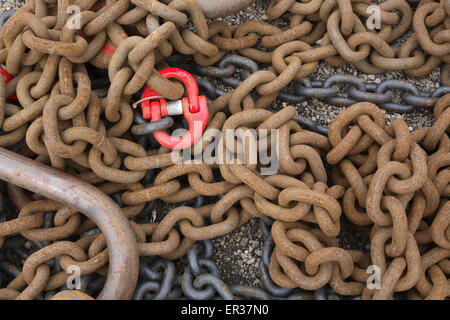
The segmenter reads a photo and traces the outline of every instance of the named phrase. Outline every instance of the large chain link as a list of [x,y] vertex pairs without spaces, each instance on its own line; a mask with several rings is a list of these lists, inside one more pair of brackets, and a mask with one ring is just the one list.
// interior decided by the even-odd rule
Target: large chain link
[[[408,82],[386,81],[377,85],[367,84],[352,76],[333,76],[322,82],[307,80],[322,60],[335,67],[350,63],[363,72],[377,74],[389,70],[402,70],[409,76],[423,76],[442,64],[442,84],[447,85],[450,44],[448,37],[449,12],[445,2],[421,1],[414,14],[405,0],[389,0],[379,5],[382,20],[379,31],[369,32],[367,11],[370,1],[316,0],[306,3],[289,0],[272,1],[266,13],[273,20],[290,11],[290,26],[284,30],[268,23],[251,21],[232,27],[222,20],[209,23],[193,0],[173,0],[168,6],[156,0],[79,1],[80,13],[70,17],[67,13],[69,1],[28,0],[0,29],[0,61],[14,80],[0,79],[0,144],[91,183],[117,201],[134,231],[140,255],[176,260],[186,255],[192,260],[182,285],[188,298],[210,298],[217,294],[226,299],[242,294],[245,288],[224,286],[212,264],[195,265],[196,243],[227,234],[255,217],[274,221],[270,228],[275,245],[266,268],[273,284],[272,291],[288,297],[289,289],[320,290],[327,285],[340,295],[389,300],[398,292],[407,292],[410,298],[445,299],[448,294],[448,212],[449,96],[447,86],[425,94]],[[14,277],[0,292],[3,299],[33,299],[66,285],[71,267],[78,267],[83,275],[106,275],[109,256],[104,234],[99,234],[94,223],[75,210],[10,185],[7,194],[19,209],[18,215],[0,223],[0,246],[6,246],[18,233],[34,247],[30,254],[22,251],[23,262],[10,269]],[[265,128],[279,133],[279,142],[269,142],[278,149],[279,172],[268,176],[259,171],[267,167],[260,157],[256,163],[237,162],[216,164],[176,162],[173,154],[144,135],[138,139],[128,132],[137,118],[132,107],[137,95],[146,84],[168,99],[177,100],[185,93],[182,85],[162,77],[157,71],[171,63],[170,57],[174,51],[193,57],[198,73],[217,76],[236,89],[224,93],[199,82],[215,96],[209,104],[210,118],[207,128],[223,132],[221,137],[204,139],[194,150],[203,151],[217,143],[219,161],[230,151],[246,159],[253,155],[243,146],[254,142],[256,152],[269,152],[260,141],[273,141],[262,133]],[[296,103],[312,97],[349,107],[332,121],[327,137],[301,128],[299,122],[323,134],[327,131],[298,114],[292,105],[273,113],[267,109],[278,97]],[[417,107],[434,107],[435,125],[411,132],[401,118],[386,126],[384,114],[377,105],[389,111],[412,112]],[[371,238],[371,253],[339,248],[337,238],[340,233],[342,213]],[[153,289],[159,298],[172,296],[171,281],[154,275],[157,281],[138,288],[139,297]],[[161,199],[170,209],[158,222],[138,219],[152,212],[151,202]],[[372,264],[380,268],[381,287],[373,291],[366,286],[368,275],[364,270]],[[153,280],[151,273],[163,270],[175,279],[172,265],[163,259],[145,269],[147,279]],[[414,31],[400,47],[394,44],[413,25]],[[241,79],[233,77],[235,65],[246,68]],[[348,88],[348,97],[337,96],[341,83]],[[402,103],[393,101],[393,90],[400,90]],[[249,59],[224,55],[233,50]],[[271,65],[262,71],[252,60]],[[236,137],[226,136],[227,129],[237,132]],[[331,165],[331,182],[325,167]],[[282,91],[290,85],[295,93]],[[95,90],[106,86],[106,94]],[[201,267],[209,269],[209,273],[200,272]],[[71,28],[78,19],[79,28]],[[253,290],[255,296],[264,294]]]

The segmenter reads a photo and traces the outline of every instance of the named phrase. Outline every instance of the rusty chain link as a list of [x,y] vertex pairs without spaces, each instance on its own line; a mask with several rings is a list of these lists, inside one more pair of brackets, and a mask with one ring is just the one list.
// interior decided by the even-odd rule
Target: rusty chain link
[[[382,24],[373,31],[369,26],[368,1],[313,0],[309,2],[273,0],[266,11],[270,20],[289,12],[290,26],[282,29],[266,22],[250,21],[234,27],[221,20],[209,22],[194,0],[173,0],[167,5],[155,0],[79,1],[80,13],[70,16],[65,12],[68,2],[29,0],[0,28],[0,62],[14,79],[0,78],[0,146],[13,148],[29,158],[68,173],[92,185],[115,200],[130,223],[140,256],[164,258],[147,267],[147,282],[138,288],[135,297],[142,297],[149,291],[157,292],[155,299],[177,296],[170,289],[177,280],[189,298],[211,298],[216,294],[227,300],[246,291],[242,287],[227,287],[207,260],[197,261],[210,272],[201,273],[193,258],[200,250],[197,243],[227,234],[254,218],[275,220],[269,229],[275,245],[263,272],[272,291],[287,297],[291,289],[318,290],[327,286],[342,296],[360,296],[364,299],[391,299],[401,291],[413,299],[444,299],[448,296],[450,162],[448,66],[450,62],[449,13],[445,1],[422,1],[414,12],[405,0],[388,0],[379,5]],[[9,185],[9,196],[19,209],[16,217],[0,222],[0,248],[18,235],[36,245],[0,293],[0,299],[34,299],[65,286],[73,266],[79,268],[82,276],[107,275],[109,258],[105,235],[97,231],[95,223],[74,209]],[[192,69],[200,74],[217,77],[235,89],[228,93],[209,88],[213,96],[208,106],[210,118],[207,128],[221,132],[221,137],[206,137],[189,155],[189,159],[218,145],[216,158],[223,161],[230,151],[235,161],[216,164],[176,161],[170,149],[152,144],[146,134],[171,127],[172,123],[157,123],[163,127],[143,127],[132,106],[145,84],[167,99],[176,100],[185,95],[182,84],[166,79],[156,70],[179,63],[173,52],[193,59],[199,66]],[[422,77],[440,65],[442,87],[425,94],[409,82],[390,80],[377,85],[367,84],[352,76],[335,75],[322,82],[308,80],[322,60],[335,67],[350,63],[365,73],[378,74],[388,70],[400,70],[411,77]],[[292,105],[272,113],[267,108],[278,98],[297,103],[313,97],[348,107],[332,121],[326,137],[302,128],[299,124],[323,134],[327,131],[299,115]],[[434,107],[435,124],[411,132],[404,120],[396,120],[387,125],[382,109],[408,113],[419,107]],[[370,252],[343,249],[338,246],[342,214],[371,240]],[[256,162],[239,161],[268,151],[269,147],[277,150],[278,172],[267,175],[262,173],[267,166],[258,155]],[[158,198],[172,207],[159,221],[139,221],[139,217],[149,212],[149,204]],[[171,261],[187,256],[191,264],[182,279],[176,279]],[[367,267],[375,265],[380,269],[382,281],[378,289],[369,289]],[[393,103],[392,90],[401,90],[403,104]],[[348,98],[337,97],[340,84],[348,87]],[[194,207],[188,202],[206,196],[207,202]],[[242,80],[234,78],[235,66],[243,67]],[[165,278],[148,276],[164,270]],[[253,296],[266,297],[264,293],[254,290]],[[270,65],[262,70],[254,61]],[[291,85],[296,94],[282,90]],[[228,137],[227,130],[235,130],[236,136]],[[226,54],[233,50],[245,58]],[[403,44],[397,45],[399,37],[407,38]]]

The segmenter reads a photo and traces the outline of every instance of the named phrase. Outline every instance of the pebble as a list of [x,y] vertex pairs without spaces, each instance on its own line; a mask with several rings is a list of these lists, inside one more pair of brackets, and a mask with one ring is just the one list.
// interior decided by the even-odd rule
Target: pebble
[[0,6],[0,14],[6,11],[19,8],[21,6],[22,6],[25,1],[21,0],[2,0]]

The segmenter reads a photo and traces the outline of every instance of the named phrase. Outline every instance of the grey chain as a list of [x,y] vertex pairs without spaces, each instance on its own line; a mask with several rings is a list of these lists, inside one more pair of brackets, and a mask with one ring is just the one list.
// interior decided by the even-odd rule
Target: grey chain
[[[329,76],[326,80],[312,80],[308,78],[292,81],[289,87],[292,92],[285,90],[279,91],[278,98],[291,103],[300,103],[315,98],[336,106],[348,106],[357,102],[368,101],[376,104],[388,111],[400,113],[409,113],[420,107],[432,108],[440,97],[450,92],[450,86],[441,86],[430,92],[421,91],[413,83],[401,80],[383,80],[380,84],[366,83],[354,75],[335,75]],[[167,58],[168,63],[177,67],[183,68],[194,74],[216,78],[226,85],[235,88],[246,78],[251,74],[261,70],[257,63],[248,58],[232,54],[224,57],[213,67],[202,67],[191,61],[186,61],[185,56],[175,55]],[[223,94],[223,90],[215,87],[205,79],[197,78],[198,84],[207,94],[209,98],[213,99]],[[400,92],[401,102],[394,102],[394,89]],[[241,73],[242,79],[235,77],[237,67],[243,69]]]

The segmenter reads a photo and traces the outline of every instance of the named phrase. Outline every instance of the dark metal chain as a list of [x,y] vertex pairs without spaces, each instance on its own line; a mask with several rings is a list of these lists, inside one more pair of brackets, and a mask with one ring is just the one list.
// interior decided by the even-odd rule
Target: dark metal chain
[[[259,266],[263,288],[252,287],[240,285],[228,285],[221,279],[219,270],[216,264],[212,259],[214,252],[212,241],[206,240],[199,242],[190,249],[186,257],[186,266],[182,275],[176,274],[174,262],[164,259],[153,257],[146,260],[142,259],[140,266],[140,280],[135,292],[134,299],[141,300],[152,299],[191,299],[195,300],[222,299],[233,300],[231,299],[274,300],[340,300],[344,298],[337,294],[328,285],[313,292],[307,292],[297,288],[291,289],[278,287],[271,279],[268,270],[270,257],[274,245],[272,240],[267,239],[264,243],[262,256]],[[356,300],[359,297],[351,297]]]
[[[264,289],[239,285],[227,285],[221,278],[217,264],[213,261],[214,249],[211,240],[201,241],[190,249],[185,259],[186,266],[183,275],[177,274],[175,264],[171,261],[155,257],[141,259],[140,268],[140,281],[135,292],[134,299],[211,299],[215,298],[230,299],[314,299],[318,300],[333,299],[343,299],[327,286],[310,293],[297,289],[280,288],[270,279],[269,264],[274,245],[270,230],[273,219],[261,217],[260,221],[266,239],[264,243],[259,268]],[[333,75],[322,81],[315,81],[307,78],[295,81],[277,95],[279,99],[293,103],[299,103],[315,98],[336,106],[348,106],[360,101],[370,101],[389,111],[403,113],[413,112],[418,107],[433,107],[439,98],[450,91],[450,87],[442,86],[430,92],[420,91],[417,86],[407,81],[395,80],[386,80],[378,84],[365,83],[357,77],[349,75]],[[250,59],[235,55],[229,55],[220,60],[215,67],[202,67],[192,62],[186,62],[185,55],[167,57],[169,63],[197,75],[216,78],[229,87],[235,88],[240,85],[245,78],[262,69],[259,65]],[[149,142],[149,134],[155,131],[170,128],[173,123],[169,118],[158,123],[148,123],[136,115],[134,120],[136,124],[134,133],[141,136],[138,142],[145,148]],[[12,250],[18,258],[25,260],[35,251],[50,243],[30,241],[32,248],[23,247],[23,239],[11,237],[5,243],[4,248]],[[93,274],[88,276],[83,276],[83,291],[94,296],[104,285],[105,277]],[[212,100],[226,92],[214,86],[209,80],[197,77],[199,88]],[[0,287],[9,280],[16,277],[16,273],[0,254]],[[295,117],[298,122],[307,129],[326,135],[328,130],[305,117]],[[96,79],[92,83],[92,89],[103,88],[110,84],[104,72],[90,75]],[[156,202],[147,202],[144,209],[134,221],[142,220],[148,222]],[[200,197],[178,205],[190,205],[197,207],[203,205],[204,197]],[[43,229],[53,227],[53,213],[46,213]],[[61,271],[59,259],[55,258],[48,262],[53,271]],[[0,192],[0,222],[5,221],[4,199]],[[144,185],[152,180],[155,172],[151,169],[142,181]],[[119,192],[111,196],[119,206],[123,207]],[[394,91],[400,92],[401,102],[395,102]],[[8,17],[9,13],[0,16],[0,26]],[[24,146],[22,142],[10,148],[18,149]],[[41,293],[37,299],[42,299],[47,296]]]
[[[388,111],[400,113],[411,113],[418,107],[433,107],[440,97],[450,92],[450,86],[442,86],[430,92],[421,91],[413,83],[401,80],[383,80],[380,84],[366,83],[357,77],[350,75],[333,75],[324,80],[311,80],[307,78],[293,81],[289,87],[294,92],[281,91],[278,95],[279,99],[293,103],[299,103],[314,98],[319,99],[329,104],[337,106],[348,106],[357,102],[368,101],[376,104]],[[214,67],[202,67],[191,61],[187,62],[185,56],[175,54],[167,59],[168,63],[178,67],[184,68],[193,73],[198,75],[216,78],[226,85],[235,88],[249,75],[263,69],[257,63],[248,58],[233,54],[223,57]],[[205,79],[196,79],[211,99],[223,94],[225,92],[215,87]],[[400,92],[401,103],[394,102],[394,91]],[[242,69],[241,78],[234,77],[238,69]]]

